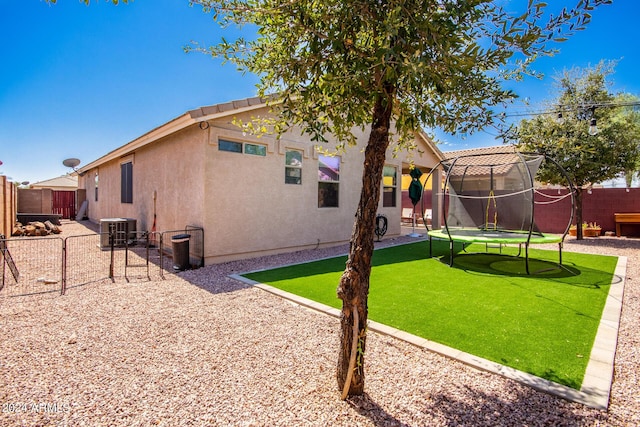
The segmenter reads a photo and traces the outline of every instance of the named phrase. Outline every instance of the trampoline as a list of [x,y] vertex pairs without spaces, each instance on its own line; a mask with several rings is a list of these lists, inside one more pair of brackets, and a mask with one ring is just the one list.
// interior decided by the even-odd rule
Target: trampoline
[[[441,229],[431,229],[427,226],[431,257],[432,253],[432,239],[448,240],[450,251],[449,266],[454,265],[454,242],[460,242],[465,252],[467,244],[483,243],[487,253],[489,247],[515,244],[519,244],[518,258],[524,245],[526,274],[529,274],[529,245],[558,243],[558,265],[562,266],[562,245],[573,219],[574,203],[574,188],[568,176],[558,163],[543,154],[533,153],[523,153],[512,149],[507,151],[460,155],[440,162],[426,177],[425,183],[439,171],[444,178],[437,194],[440,218],[444,221]],[[551,204],[563,201],[568,197],[571,201],[571,208],[567,210],[565,219],[559,213],[555,220],[562,223],[566,220],[563,234],[544,233],[535,225],[535,206],[541,204]],[[571,190],[565,195],[554,196],[539,192],[535,178],[537,171],[543,165],[557,169],[566,181],[565,186]],[[426,211],[423,196],[422,205],[423,218]]]

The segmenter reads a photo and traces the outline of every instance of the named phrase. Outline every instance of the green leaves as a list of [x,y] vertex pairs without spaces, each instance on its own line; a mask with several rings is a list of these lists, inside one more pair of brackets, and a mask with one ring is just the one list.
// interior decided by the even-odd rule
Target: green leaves
[[[118,5],[121,2],[127,4],[129,0],[111,0],[111,1],[114,5]],[[57,0],[44,0],[47,1],[48,3],[55,4],[57,3]],[[90,4],[90,0],[80,0],[78,1],[83,2],[88,5]],[[134,0],[130,0],[132,1]]]
[[390,93],[397,136],[408,140],[418,127],[439,127],[450,132],[472,132],[497,121],[492,106],[512,101],[517,94],[501,89],[505,80],[518,80],[535,73],[531,68],[534,58],[555,53],[552,44],[583,28],[590,18],[590,10],[611,0],[582,0],[575,9],[564,9],[554,16],[547,13],[547,4],[541,1],[529,0],[526,10],[513,14],[504,10],[500,3],[487,0],[454,0],[443,2],[420,0],[229,0],[203,0],[190,2],[212,14],[221,25],[255,25],[259,30],[254,40],[223,41],[206,52],[234,63],[239,69],[260,75],[259,95],[280,93],[282,101],[273,105],[286,124],[299,126],[315,140],[323,140],[322,132],[329,132],[348,143],[352,143],[351,128],[370,125],[376,100],[387,98]]
[[[614,178],[622,172],[636,169],[640,156],[640,114],[623,105],[632,103],[628,95],[615,95],[608,92],[606,77],[614,72],[615,62],[602,62],[592,68],[567,70],[558,78],[560,91],[556,99],[551,102],[554,109],[548,114],[520,121],[515,138],[524,150],[542,152],[554,158],[570,175],[576,186],[583,186]],[[563,182],[562,177],[543,170],[541,179],[553,183]],[[597,119],[598,135],[591,135],[587,132],[591,118]],[[562,124],[557,119],[557,111],[562,111]]]

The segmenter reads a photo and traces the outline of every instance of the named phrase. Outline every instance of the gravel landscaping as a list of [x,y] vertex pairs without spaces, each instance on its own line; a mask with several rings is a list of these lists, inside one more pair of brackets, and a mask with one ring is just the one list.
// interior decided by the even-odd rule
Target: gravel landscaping
[[[165,280],[104,281],[69,289],[64,297],[56,293],[14,297],[0,297],[0,319],[2,330],[0,345],[0,426],[12,426],[412,426],[640,426],[640,285],[639,281],[640,239],[601,237],[579,241],[569,238],[563,250],[627,256],[627,277],[609,409],[603,412],[561,399],[374,332],[369,333],[366,360],[366,395],[341,401],[334,374],[338,350],[339,320],[297,305],[227,277],[231,274],[346,253],[347,246],[314,250],[227,263],[165,276]],[[73,222],[63,224],[63,236],[86,231],[86,227]],[[410,237],[384,238],[377,246],[401,243]]]

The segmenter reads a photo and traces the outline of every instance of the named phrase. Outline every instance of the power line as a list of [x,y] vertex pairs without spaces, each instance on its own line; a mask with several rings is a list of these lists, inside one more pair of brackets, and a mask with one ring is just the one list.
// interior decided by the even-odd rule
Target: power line
[[521,117],[548,114],[555,114],[579,109],[588,110],[592,110],[598,108],[634,107],[640,106],[640,101],[627,101],[623,102],[614,102],[592,103],[583,103],[575,105],[560,104],[557,109],[549,110],[540,110],[522,113],[501,113],[502,117]]

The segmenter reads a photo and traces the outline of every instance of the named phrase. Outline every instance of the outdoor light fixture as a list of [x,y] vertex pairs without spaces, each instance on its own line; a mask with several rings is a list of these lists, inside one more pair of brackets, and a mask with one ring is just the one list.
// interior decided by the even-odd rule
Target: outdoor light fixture
[[597,125],[596,124],[595,111],[595,107],[591,107],[591,117],[588,132],[589,135],[593,136],[597,135],[598,131]]
[[[564,104],[559,104],[556,109],[530,112],[526,113],[501,114],[501,117],[532,116],[555,114],[555,122],[558,124],[563,124],[565,120],[563,113],[564,110],[569,112],[576,111],[578,120],[584,121],[589,120],[588,134],[593,136],[599,134],[595,113],[596,108],[629,107],[640,107],[640,101],[631,101],[627,102],[614,102],[592,103],[585,103],[576,105]],[[590,115],[586,114],[590,111]]]
[[209,128],[209,123],[207,121],[203,121],[199,123],[199,126],[201,130],[205,130]]
[[596,122],[596,118],[591,118],[589,127],[588,131],[589,135],[590,135],[594,136],[598,134],[598,130]]

